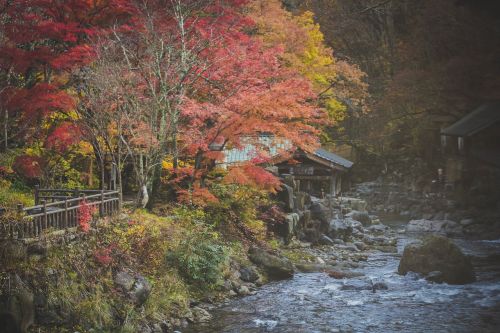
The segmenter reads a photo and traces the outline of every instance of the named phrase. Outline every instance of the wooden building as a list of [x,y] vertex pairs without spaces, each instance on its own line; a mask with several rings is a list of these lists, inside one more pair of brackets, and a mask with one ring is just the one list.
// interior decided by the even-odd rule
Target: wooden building
[[276,164],[277,169],[280,176],[284,177],[289,175],[292,176],[300,190],[316,196],[320,197],[326,194],[332,194],[336,196],[341,193],[342,189],[348,187],[348,172],[354,163],[345,159],[329,151],[320,148],[311,153],[299,150],[295,153],[292,159]]
[[441,143],[446,163],[444,173],[446,183],[449,188],[459,188],[467,191],[475,187],[490,188],[486,191],[497,191],[500,186],[500,102],[490,102],[482,105],[453,124],[441,130]]
[[[227,149],[223,150],[224,156],[224,161],[219,165],[227,169],[233,165],[243,163],[249,161],[258,154],[259,151],[266,150],[267,154],[272,157],[272,161],[273,166],[271,170],[282,178],[288,177],[292,176],[300,190],[316,196],[320,196],[328,194],[337,195],[348,186],[348,172],[354,163],[336,154],[321,148],[311,152],[306,152],[302,150],[296,150],[294,154],[290,158],[289,154],[281,154],[286,151],[290,151],[293,147],[285,141],[280,141],[271,136],[263,135],[253,137],[249,137],[242,140],[245,143],[239,148]],[[214,151],[220,148],[213,146]]]

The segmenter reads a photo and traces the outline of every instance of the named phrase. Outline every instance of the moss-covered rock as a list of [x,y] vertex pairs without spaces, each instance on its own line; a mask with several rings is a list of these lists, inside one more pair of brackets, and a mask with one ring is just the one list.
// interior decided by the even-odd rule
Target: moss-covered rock
[[405,247],[398,269],[398,273],[403,275],[411,271],[419,273],[427,276],[430,272],[434,276],[437,272],[441,272],[439,281],[445,282],[451,284],[463,284],[475,281],[475,274],[470,259],[448,238],[442,236],[432,235],[424,240],[422,244],[411,244]]
[[256,247],[252,247],[249,251],[249,256],[250,260],[258,266],[265,270],[268,275],[270,279],[278,280],[282,279],[286,279],[292,277],[294,273],[294,269],[293,265],[289,260],[285,258],[281,258],[274,255],[270,254],[264,250]]

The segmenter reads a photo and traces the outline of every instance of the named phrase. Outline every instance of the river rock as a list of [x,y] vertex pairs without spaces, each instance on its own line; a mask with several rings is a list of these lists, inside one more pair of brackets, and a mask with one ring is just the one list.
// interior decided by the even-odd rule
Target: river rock
[[345,271],[335,270],[328,270],[327,273],[329,276],[335,279],[341,279],[358,277],[363,275],[362,273]]
[[270,278],[275,280],[286,279],[292,277],[294,273],[294,268],[292,263],[287,259],[278,257],[267,252],[262,249],[256,247],[252,247],[249,251],[249,259],[255,264],[265,270],[269,277]]
[[359,242],[354,242],[354,244],[360,251],[364,251],[368,249],[368,246],[363,242],[361,242],[357,241]]
[[239,273],[240,271],[240,278],[242,281],[249,282],[254,282],[258,280],[259,279],[259,275],[257,271],[254,267],[250,266],[246,267],[244,267],[240,268]]
[[212,319],[212,315],[206,310],[200,307],[195,307],[191,309],[193,320],[194,322],[199,323],[204,323],[208,322]]
[[310,208],[311,214],[312,219],[315,219],[319,221],[324,224],[325,223],[326,223],[330,220],[332,213],[330,208],[326,207],[323,203],[319,202],[316,202],[312,203]]
[[373,285],[372,287],[371,281],[365,280],[358,280],[352,279],[354,280],[345,280],[342,286],[341,285],[341,290],[373,290]]
[[453,221],[447,220],[426,220],[422,219],[420,220],[411,220],[408,224],[406,228],[406,232],[419,232],[438,233],[446,235],[454,236],[463,234],[463,228],[460,224]]
[[385,233],[385,232],[388,228],[388,227],[382,224],[374,224],[376,225],[371,225],[371,226],[367,228],[367,230],[375,234],[381,234]]
[[371,219],[368,213],[355,210],[354,210],[349,213],[345,216],[357,221],[361,222],[363,226],[367,226],[371,225]]
[[403,253],[398,269],[399,274],[404,275],[410,271],[426,275],[432,272],[438,271],[442,273],[441,281],[451,284],[463,284],[475,281],[475,274],[470,259],[462,253],[460,249],[449,239],[445,237],[436,235],[431,235],[425,239],[422,244],[411,244],[406,246]]
[[319,238],[318,243],[322,245],[331,245],[329,246],[335,245],[334,241],[329,237],[323,234],[321,234],[321,236]]
[[351,223],[346,219],[334,219],[330,221],[329,226],[329,234],[331,238],[337,239],[336,238],[345,240],[350,237],[353,231],[353,229]]
[[245,285],[241,285],[236,291],[238,295],[242,296],[246,296],[251,294],[251,293],[250,289],[246,286]]
[[388,287],[386,283],[381,281],[376,282],[372,283],[372,291],[374,292],[378,290],[388,290]]

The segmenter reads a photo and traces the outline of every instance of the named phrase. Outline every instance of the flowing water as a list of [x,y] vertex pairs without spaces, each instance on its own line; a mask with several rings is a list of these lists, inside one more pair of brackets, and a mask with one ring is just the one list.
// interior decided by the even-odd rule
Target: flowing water
[[[358,269],[366,276],[347,280],[335,280],[322,273],[296,274],[293,279],[267,284],[254,295],[234,300],[212,312],[215,318],[208,324],[190,328],[183,333],[217,333],[222,332],[241,333],[274,332],[278,333],[355,332],[500,332],[500,241],[473,241],[455,240],[465,253],[474,257],[473,262],[476,270],[477,282],[465,285],[432,284],[412,273],[402,277],[396,273],[400,255],[405,245],[414,239],[401,235],[398,241],[398,254],[375,252],[371,253],[365,267]],[[387,286],[386,290],[373,290],[372,285],[377,282],[382,282]]]

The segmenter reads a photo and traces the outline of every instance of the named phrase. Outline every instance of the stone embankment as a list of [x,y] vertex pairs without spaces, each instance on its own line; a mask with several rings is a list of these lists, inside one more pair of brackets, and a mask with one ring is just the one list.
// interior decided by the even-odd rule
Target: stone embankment
[[367,201],[367,209],[379,215],[399,215],[410,221],[407,228],[407,232],[422,232],[437,233],[452,237],[463,237],[481,239],[500,239],[500,201],[497,206],[474,204],[465,205],[453,200],[452,193],[442,192],[423,192],[413,191],[394,183],[385,183],[381,181],[376,181],[358,184],[352,194]]

